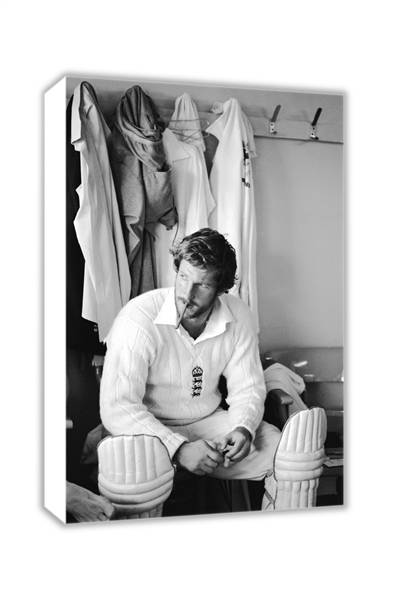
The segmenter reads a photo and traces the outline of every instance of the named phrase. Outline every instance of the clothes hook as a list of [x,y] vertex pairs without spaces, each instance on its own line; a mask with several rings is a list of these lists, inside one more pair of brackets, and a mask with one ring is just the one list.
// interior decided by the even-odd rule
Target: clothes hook
[[316,112],[314,116],[314,118],[311,124],[311,129],[310,138],[314,140],[318,140],[319,138],[317,135],[317,124],[319,119],[322,112],[322,108],[320,107],[319,107]]
[[277,134],[276,125],[276,121],[279,113],[281,109],[281,105],[277,105],[275,108],[274,112],[270,120],[269,127],[269,132],[272,136]]

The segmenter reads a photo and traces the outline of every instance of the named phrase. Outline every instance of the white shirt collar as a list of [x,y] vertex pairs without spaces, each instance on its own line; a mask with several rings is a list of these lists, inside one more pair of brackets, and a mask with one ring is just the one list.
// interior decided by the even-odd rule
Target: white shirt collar
[[172,325],[175,327],[177,323],[177,313],[175,304],[174,293],[174,288],[172,287],[168,289],[166,297],[160,310],[157,315],[153,320],[154,324],[159,325]]
[[[225,331],[228,323],[236,320],[224,298],[224,293],[217,298],[212,312],[204,331],[194,342],[205,341],[203,340],[219,335]],[[174,293],[174,288],[169,288],[163,304],[159,312],[153,321],[155,325],[172,325],[175,329],[178,318],[175,304]]]

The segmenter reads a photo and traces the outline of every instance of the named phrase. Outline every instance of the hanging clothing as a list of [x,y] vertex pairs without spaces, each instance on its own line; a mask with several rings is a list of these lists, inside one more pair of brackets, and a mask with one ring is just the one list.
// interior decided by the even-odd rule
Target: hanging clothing
[[175,103],[174,111],[170,119],[169,127],[180,141],[186,142],[193,146],[200,148],[204,153],[205,149],[205,145],[199,116],[196,104],[188,93],[183,93],[182,95],[176,98]]
[[138,86],[133,86],[127,91],[118,104],[111,137],[110,155],[120,210],[123,220],[124,237],[131,277],[130,299],[156,286],[153,241],[155,224],[159,222],[169,229],[176,223],[177,219],[171,187],[170,173],[166,160],[162,139],[162,124],[151,98]]
[[67,347],[93,354],[105,354],[105,345],[99,342],[97,324],[82,318],[82,307],[85,261],[75,232],[74,221],[79,209],[79,197],[76,190],[81,185],[80,158],[80,153],[76,151],[71,143],[71,115],[73,96],[67,105],[66,118],[66,253],[66,329]]
[[77,190],[80,207],[74,221],[76,233],[85,261],[82,308],[82,317],[98,324],[99,340],[103,341],[108,333],[114,319],[122,307],[129,299],[130,277],[117,201],[109,159],[107,145],[110,131],[101,112],[94,89],[89,83],[83,82],[76,87],[74,91],[71,114],[71,142],[80,153],[81,183]]
[[258,310],[256,276],[256,221],[254,201],[254,191],[251,160],[256,154],[253,132],[249,121],[242,111],[239,102],[232,98],[224,103],[217,103],[211,110],[222,115],[205,130],[216,137],[219,141],[210,174],[210,183],[211,191],[216,203],[216,208],[210,216],[210,226],[225,235],[236,251],[237,263],[237,283],[229,292],[240,297],[252,309],[258,328]]
[[163,141],[166,157],[171,170],[171,180],[173,193],[178,216],[178,223],[172,230],[168,231],[158,225],[155,230],[155,252],[157,271],[157,287],[168,287],[174,285],[175,275],[172,258],[169,251],[173,244],[178,243],[187,235],[208,226],[210,214],[215,207],[215,202],[211,193],[204,156],[205,147],[197,107],[189,95],[186,93],[176,99],[174,112],[171,118],[169,126],[163,133]]

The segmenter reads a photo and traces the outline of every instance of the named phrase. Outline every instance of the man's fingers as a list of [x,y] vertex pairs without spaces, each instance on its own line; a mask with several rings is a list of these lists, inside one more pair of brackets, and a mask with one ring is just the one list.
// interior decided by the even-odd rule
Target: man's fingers
[[228,435],[226,435],[219,439],[217,443],[217,447],[219,451],[223,451],[226,447],[228,444],[230,440],[230,436]]
[[245,441],[237,445],[241,447],[238,449],[235,447],[233,452],[226,453],[224,456],[224,467],[226,468],[230,466],[230,464],[234,464],[239,462],[249,454],[250,449],[251,445],[250,442]]
[[81,515],[82,518],[78,520],[85,521],[89,521],[93,522],[98,521],[104,521],[109,519],[105,516],[104,512],[100,512],[97,510],[92,510],[91,507],[88,507],[86,512]]
[[250,448],[250,444],[245,443],[238,453],[236,453],[234,457],[230,459],[233,462],[238,462],[247,456],[249,452]]
[[242,448],[245,443],[245,440],[236,440],[232,447],[225,454],[225,458],[233,459],[238,453]]
[[221,460],[222,458],[221,454],[219,451],[215,450],[209,445],[208,446],[208,450],[207,448],[206,456],[210,459],[214,461],[218,464],[219,464],[223,461]]
[[206,474],[210,474],[214,471],[215,467],[214,466],[210,466],[207,464],[203,464],[201,468],[202,472]]
[[209,440],[205,441],[207,448],[208,449],[212,452],[217,453],[219,453],[220,449],[220,445],[219,442],[211,441],[207,441]]
[[88,498],[90,503],[104,514],[106,519],[111,517],[114,511],[114,507],[105,497],[95,494],[87,489]]
[[218,460],[215,460],[209,457],[206,458],[203,463],[204,464],[213,469],[214,469],[220,465],[223,461],[223,456],[221,455],[219,455]]
[[114,508],[112,504],[108,502],[107,503],[103,503],[103,511],[105,515],[107,518],[111,518],[114,512]]
[[220,464],[223,462],[223,456],[219,455],[219,456],[218,460],[216,460],[211,457],[207,457],[204,463],[205,464],[214,469],[215,468]]

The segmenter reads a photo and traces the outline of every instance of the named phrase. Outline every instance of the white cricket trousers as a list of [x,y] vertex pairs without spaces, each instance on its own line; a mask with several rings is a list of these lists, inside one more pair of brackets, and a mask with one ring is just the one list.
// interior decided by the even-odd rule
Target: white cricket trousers
[[[209,476],[221,479],[234,479],[261,480],[266,478],[265,485],[267,494],[270,488],[269,479],[273,472],[273,460],[282,432],[276,427],[262,420],[256,432],[255,438],[252,443],[250,452],[247,457],[237,463],[232,463],[229,467],[219,466]],[[164,422],[171,430],[187,437],[189,441],[201,440],[216,441],[233,429],[226,410],[217,409],[212,415],[193,423],[182,425],[171,425]]]

